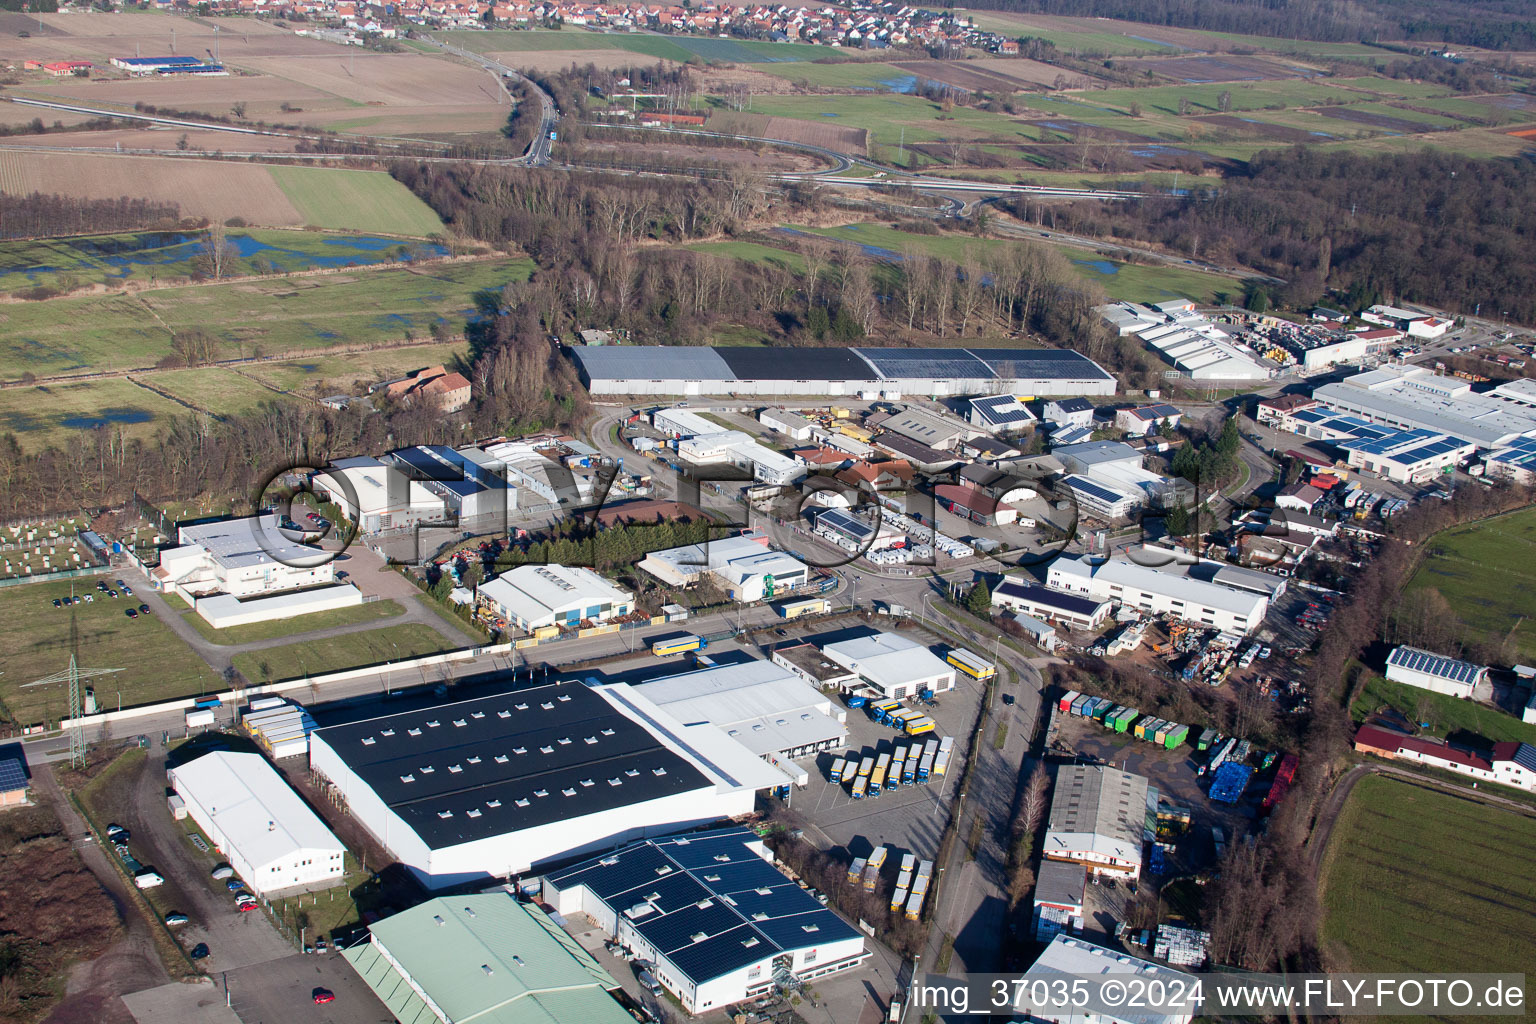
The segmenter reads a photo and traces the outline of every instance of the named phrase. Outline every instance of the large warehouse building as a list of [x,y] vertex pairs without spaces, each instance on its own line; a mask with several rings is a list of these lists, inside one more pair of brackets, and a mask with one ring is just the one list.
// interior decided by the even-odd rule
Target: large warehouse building
[[564,932],[545,912],[504,892],[434,899],[371,925],[368,942],[342,950],[342,954],[398,1021],[407,1024],[440,1024],[443,1020],[481,1024],[632,1024],[634,1019],[617,1000],[621,987],[576,940]]
[[333,883],[344,876],[345,847],[260,754],[216,750],[169,770],[168,781],[184,803],[188,813],[254,894],[266,896]]
[[1067,350],[998,349],[799,348],[790,354],[770,348],[746,347],[603,346],[569,349],[583,382],[593,395],[675,395],[852,396],[871,391],[891,399],[899,394],[940,395],[1006,394],[1031,397],[1065,395],[1114,395],[1117,380],[1086,356]]
[[633,596],[586,567],[546,564],[517,566],[477,588],[477,601],[490,612],[504,619],[511,628],[527,632],[554,625],[574,626],[585,619],[600,624],[633,612]]
[[752,812],[756,791],[788,784],[788,776],[709,724],[685,725],[629,687],[590,688],[581,684],[560,683],[319,729],[311,737],[311,768],[327,778],[356,818],[430,889],[517,874],[541,864]]
[[760,838],[751,830],[731,828],[639,843],[612,854],[544,877],[543,896],[562,916],[584,913],[620,943],[655,965],[653,973],[690,1014],[700,1014],[770,992],[778,982],[796,978],[807,981],[857,967],[869,956],[860,933],[771,865]]
[[1155,810],[1157,793],[1143,777],[1102,765],[1064,765],[1058,768],[1042,853],[1045,859],[1082,864],[1092,873],[1136,878],[1140,873],[1149,807]]
[[926,689],[937,693],[954,689],[956,670],[921,644],[895,633],[881,632],[872,635],[826,644],[821,652],[833,662],[853,672],[888,698],[897,699],[917,696]]

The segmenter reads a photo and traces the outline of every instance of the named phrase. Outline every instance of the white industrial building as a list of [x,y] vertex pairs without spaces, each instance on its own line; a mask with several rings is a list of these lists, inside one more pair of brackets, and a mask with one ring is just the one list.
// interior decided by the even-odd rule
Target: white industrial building
[[[1403,337],[1403,332],[1390,328],[1379,328],[1348,333],[1329,334],[1329,339],[1308,344],[1300,353],[1300,361],[1303,372],[1316,373],[1340,364],[1382,357]],[[1301,342],[1305,344],[1312,340],[1308,335],[1301,335]]]
[[1166,424],[1169,428],[1178,427],[1184,413],[1175,406],[1165,403],[1155,403],[1145,406],[1137,406],[1117,411],[1115,419],[1115,427],[1132,435],[1143,436],[1159,432]]
[[1459,698],[1471,698],[1477,686],[1487,680],[1488,669],[1463,660],[1443,656],[1414,647],[1401,645],[1394,648],[1387,657],[1386,676],[1388,680]]
[[1253,381],[1269,379],[1271,370],[1259,362],[1256,352],[1193,309],[1192,304],[1177,303],[1172,307],[1164,302],[1152,307],[1122,301],[1098,307],[1097,312],[1122,337],[1134,335],[1185,375],[1194,380]]
[[903,409],[880,423],[880,430],[891,432],[938,451],[952,451],[957,444],[976,436],[978,432],[963,422],[918,408],[909,407]]
[[1513,443],[1493,450],[1483,459],[1483,469],[1490,479],[1505,480],[1518,485],[1527,486],[1536,482],[1536,437],[1518,439]]
[[673,408],[655,411],[652,416],[653,426],[674,438],[679,456],[696,465],[728,464],[752,471],[754,480],[763,483],[780,485],[794,482],[805,475],[805,468],[796,460],[761,444],[743,431],[729,430],[689,409]]
[[1404,331],[1411,336],[1426,339],[1434,339],[1443,336],[1453,323],[1450,319],[1379,304],[1370,307],[1359,314],[1361,320]]
[[518,566],[479,586],[476,597],[481,606],[507,621],[509,628],[528,632],[552,625],[573,626],[584,620],[602,623],[630,614],[634,610],[633,596],[586,567],[547,564]]
[[715,579],[731,600],[740,603],[753,603],[783,595],[806,584],[809,577],[808,566],[790,554],[770,549],[766,537],[753,531],[741,535],[651,552],[636,566],[671,587],[691,587],[707,574]]
[[308,736],[316,727],[315,721],[305,708],[280,697],[262,697],[252,701],[240,718],[240,727],[275,760],[309,754]]
[[1405,429],[1422,429],[1469,440],[1482,450],[1514,444],[1522,436],[1536,436],[1536,382],[1525,380],[1510,381],[1485,392],[1474,392],[1471,382],[1461,378],[1437,375],[1425,367],[1392,365],[1379,367],[1315,389],[1312,397],[1338,411],[1350,413],[1374,423]]
[[856,968],[870,956],[861,934],[775,867],[760,838],[751,830],[732,828],[645,841],[544,877],[542,897],[564,917],[583,914],[614,940],[656,966],[651,971],[689,1014],[699,1015],[764,995],[791,978],[806,982]]
[[1047,401],[1042,408],[1042,418],[1054,424],[1057,428],[1068,427],[1088,428],[1092,426],[1095,415],[1095,406],[1085,398],[1076,397]]
[[167,774],[171,786],[184,803],[185,809],[246,885],[255,895],[269,897],[292,890],[321,887],[339,881],[345,874],[345,847],[260,754],[217,750],[170,769]]
[[1202,627],[1247,634],[1258,628],[1268,610],[1269,598],[1263,594],[1189,576],[1180,567],[1153,568],[1122,559],[1111,559],[1096,565],[1082,558],[1066,556],[1055,559],[1048,568],[1047,585],[1052,589],[1085,596],[1097,601],[1109,601],[1153,615],[1168,615]]
[[1083,865],[1091,873],[1135,879],[1141,872],[1144,841],[1148,838],[1149,809],[1155,812],[1157,793],[1146,778],[1103,765],[1062,765],[1057,768],[1051,806],[1041,855],[1046,859]]
[[1181,483],[1143,468],[1143,454],[1125,443],[1114,441],[1089,441],[1052,448],[1051,454],[1059,460],[1066,474],[1060,483],[1075,499],[1081,513],[1087,517],[1106,522],[1130,517],[1137,509],[1149,506],[1166,507],[1178,501]]
[[758,420],[765,426],[796,441],[805,441],[811,437],[812,422],[795,413],[783,409],[769,408],[759,413]]
[[1348,466],[1395,482],[1411,484],[1429,482],[1452,471],[1474,454],[1476,447],[1472,442],[1427,430],[1385,430],[1378,437],[1366,437],[1337,442],[1345,453]]
[[792,778],[710,724],[683,724],[632,687],[560,683],[328,727],[311,734],[311,764],[364,827],[426,886],[433,889],[524,873],[538,865],[752,813],[757,791],[790,785]]
[[338,460],[325,470],[314,475],[312,483],[318,496],[337,505],[345,518],[365,534],[443,520],[446,510],[444,498],[434,494],[420,481],[411,479],[397,467],[370,456]]
[[685,725],[707,723],[717,727],[758,756],[773,760],[791,760],[846,744],[846,710],[791,671],[770,661],[753,661],[722,665],[633,684],[639,693]]
[[333,554],[299,542],[292,534],[279,531],[277,513],[184,526],[178,528],[178,546],[161,552],[161,564],[150,573],[150,579],[158,589],[172,591],[188,599],[222,592],[236,598],[254,597],[297,588],[319,586],[334,582]]
[[1048,349],[801,348],[790,351],[743,346],[707,347],[677,346],[605,346],[568,349],[584,384],[592,395],[665,395],[858,396],[895,398],[903,393],[936,396],[1003,394],[1029,396],[1114,395],[1117,380],[1089,358],[1073,351]]
[[1032,992],[1055,991],[1064,986],[1069,989],[1075,979],[1100,977],[1136,986],[1146,985],[1146,991],[1190,992],[1194,981],[1183,972],[1064,934],[1057,934],[1035,962],[1023,976],[1024,983],[1018,989],[1022,997],[1014,1003],[1014,1020],[1058,1024],[1190,1024],[1194,1016],[1194,1009],[1129,1008],[1116,1012],[1095,1012],[1085,1009],[1034,1008],[1028,1000]]
[[992,607],[1005,609],[1048,622],[1058,622],[1072,629],[1085,630],[1097,630],[1103,626],[1112,610],[1111,602],[1056,590],[1019,580],[1005,579],[991,590]]
[[937,693],[952,689],[955,684],[955,669],[924,646],[899,634],[882,632],[874,635],[831,643],[822,647],[822,652],[828,659],[854,672],[888,698],[898,699],[916,696],[926,689]]

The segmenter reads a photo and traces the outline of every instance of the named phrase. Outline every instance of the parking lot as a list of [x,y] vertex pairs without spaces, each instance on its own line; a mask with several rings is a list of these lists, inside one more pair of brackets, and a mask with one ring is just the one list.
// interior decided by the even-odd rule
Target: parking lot
[[[244,1024],[289,1024],[297,1020],[322,1024],[391,1024],[395,1019],[340,954],[305,954],[292,952],[281,959],[230,971],[215,981],[227,983],[231,1005]],[[313,995],[316,989],[323,989],[335,995],[334,1001],[321,1005],[314,1004]]]

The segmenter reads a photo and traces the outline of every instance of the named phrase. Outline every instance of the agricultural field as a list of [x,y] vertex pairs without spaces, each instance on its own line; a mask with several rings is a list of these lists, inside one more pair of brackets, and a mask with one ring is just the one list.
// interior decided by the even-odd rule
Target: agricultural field
[[298,211],[304,224],[327,229],[389,232],[393,234],[422,237],[445,231],[442,220],[427,204],[385,172],[329,168],[274,166],[269,169],[274,180]]
[[963,12],[981,28],[1015,36],[1046,39],[1068,53],[1099,54],[1108,56],[1189,51],[1230,51],[1237,47],[1282,53],[1334,57],[1381,57],[1383,51],[1363,44],[1316,42],[1178,28],[1104,18],[1082,18],[979,10]]
[[241,369],[234,367],[204,367],[136,375],[128,379],[141,387],[153,391],[186,408],[216,416],[235,416],[255,411],[266,403],[287,400],[288,396],[283,395],[244,374]]
[[[71,650],[71,618],[78,628],[78,660],[83,684],[93,688],[100,707],[131,706],[215,690],[221,685],[219,677],[154,614],[131,619],[125,616],[128,599],[110,600],[96,590],[96,580],[111,577],[86,577],[0,589],[0,620],[8,624],[0,634],[0,661],[6,668],[0,679],[0,714],[25,725],[57,720],[68,713],[68,681],[27,685],[68,669]],[[53,601],[73,594],[94,594],[94,601],[67,608],[53,608]]]
[[477,293],[526,278],[532,269],[529,260],[497,260],[434,264],[418,268],[365,270],[281,279],[167,288],[127,295],[96,296],[7,304],[0,313],[0,378],[13,380],[25,372],[43,376],[86,371],[148,369],[169,353],[172,332],[198,328],[219,338],[218,358],[250,358],[291,352],[317,355],[342,346],[365,348],[386,346],[408,337],[426,338],[433,323],[441,322],[457,333],[473,310]]
[[440,344],[425,344],[352,353],[345,356],[322,356],[286,361],[262,361],[243,365],[239,370],[244,376],[280,392],[321,397],[332,394],[351,393],[369,384],[401,376],[418,368],[440,364],[450,364],[469,353],[464,343]]
[[[868,147],[868,134],[864,128],[825,121],[815,122],[789,117],[776,117],[761,113],[723,112],[711,115],[709,122],[710,130],[728,134],[743,134],[811,145],[846,154],[864,156]],[[759,106],[764,98],[759,97],[755,102]],[[836,97],[835,101],[845,100],[849,97]]]
[[875,62],[851,62],[829,63],[786,62],[760,65],[756,70],[797,84],[802,82],[814,88],[871,91],[911,92],[917,82],[911,72],[891,64]]
[[[29,241],[0,241],[0,294],[42,286],[56,286],[63,290],[88,285],[121,286],[130,282],[152,286],[191,280],[207,247],[207,234],[196,231],[142,231],[128,234],[79,236]],[[447,248],[396,238],[290,230],[230,229],[224,237],[233,250],[234,272],[226,276],[290,273],[320,269],[335,269],[396,261],[407,255],[442,257],[448,254]]]
[[1436,588],[1444,597],[1467,628],[1484,639],[1500,640],[1511,635],[1519,658],[1528,663],[1536,659],[1536,508],[1528,508],[1511,514],[1444,531],[1425,541],[1426,557],[1405,589]]
[[[450,649],[451,645],[432,627],[417,622],[334,636],[321,644],[301,643],[240,653],[233,658],[234,666],[252,683],[293,679],[351,668],[400,660]],[[405,684],[406,672],[401,672],[401,685]]]
[[444,41],[471,51],[503,57],[510,66],[517,66],[517,58],[520,53],[581,52],[601,50],[619,50],[650,58],[682,63],[773,63],[785,61],[812,61],[825,58],[834,52],[825,47],[805,44],[763,42],[681,35],[665,36],[640,33],[598,32],[573,28],[557,31],[535,30],[451,31],[439,34]]
[[[1175,266],[1128,264],[1070,246],[1051,246],[1075,265],[1085,279],[1100,285],[1111,299],[1137,301],[1160,301],[1166,298],[1184,297],[1203,302],[1212,302],[1215,291],[1236,289],[1236,280],[1224,276]],[[922,235],[907,233],[882,224],[862,223],[835,227],[801,227],[786,229],[794,233],[811,234],[857,245],[870,257],[879,260],[899,260],[903,251],[913,249],[955,262],[963,262],[969,255],[1017,244],[1002,239],[977,239],[953,235]]]
[[221,222],[237,217],[250,224],[271,227],[315,226],[366,232],[427,235],[442,230],[441,222],[409,190],[382,172],[364,172],[312,167],[271,167],[248,163],[217,162],[183,158],[71,153],[0,151],[0,190],[14,194],[42,192],[92,198],[115,197],[129,192],[133,197],[178,204],[182,216]]
[[1528,925],[1536,909],[1536,818],[1388,778],[1370,776],[1359,781],[1338,818],[1324,859],[1321,887],[1325,916],[1322,932],[1326,950],[1345,970],[1379,972],[1467,971],[1524,972],[1536,959],[1536,939]]

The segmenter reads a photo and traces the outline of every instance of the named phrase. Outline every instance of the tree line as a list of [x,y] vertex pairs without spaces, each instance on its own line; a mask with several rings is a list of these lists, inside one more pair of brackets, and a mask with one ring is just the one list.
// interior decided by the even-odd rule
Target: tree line
[[102,233],[113,233],[151,228],[169,230],[183,227],[178,204],[124,196],[113,199],[92,199],[36,192],[24,196],[0,192],[0,238],[15,239]]
[[1300,146],[1256,155],[1242,171],[1192,199],[1161,197],[1117,204],[1075,204],[1067,219],[1076,231],[1151,241],[1206,260],[1243,263],[1288,281],[1273,297],[1295,308],[1304,308],[1333,293],[1352,310],[1379,301],[1413,301],[1470,313],[1479,306],[1528,322],[1536,319],[1536,263],[1529,255],[1536,240],[1536,164],[1528,160],[1477,159],[1427,149],[1414,153],[1372,156]]

